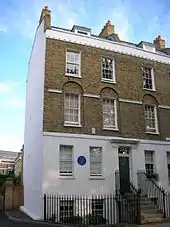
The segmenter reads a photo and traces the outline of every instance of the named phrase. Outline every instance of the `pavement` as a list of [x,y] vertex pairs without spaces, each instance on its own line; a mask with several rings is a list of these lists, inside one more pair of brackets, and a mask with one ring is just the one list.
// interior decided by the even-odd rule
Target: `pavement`
[[38,227],[40,226],[45,227],[49,227],[50,225],[43,223],[38,223],[33,221],[33,222],[26,220],[22,220],[18,218],[14,219],[16,218],[11,218],[9,215],[4,212],[0,212],[0,226],[3,227]]
[[37,224],[31,224],[20,222],[16,222],[9,220],[8,216],[4,213],[2,212],[0,212],[0,226],[5,227],[30,227],[28,226],[33,227],[37,227]]
[[[20,211],[12,211],[8,212],[0,212],[0,226],[3,227],[40,227],[38,226],[45,227],[55,226],[60,227],[68,227],[64,225],[61,225],[49,224],[42,222],[38,222],[31,219],[26,215]],[[152,224],[146,225],[148,224],[142,225],[123,225],[124,226],[131,227],[129,226],[142,227],[170,227],[170,223],[162,223],[158,224]],[[120,226],[122,226],[121,225],[117,225]]]

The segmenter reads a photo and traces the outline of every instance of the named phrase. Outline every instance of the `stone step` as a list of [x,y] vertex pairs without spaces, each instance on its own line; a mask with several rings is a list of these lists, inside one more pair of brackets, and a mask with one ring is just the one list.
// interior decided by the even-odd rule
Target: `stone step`
[[152,204],[148,204],[150,203],[146,204],[141,204],[141,209],[156,209],[156,207]]
[[149,224],[154,223],[162,223],[163,222],[163,218],[149,218],[147,219],[143,219],[141,222],[141,224],[148,224],[151,223]]
[[141,214],[141,223],[143,224],[148,223],[152,223],[163,222],[164,219],[163,214],[147,214],[149,213],[145,214],[143,214],[145,213]]
[[154,206],[155,205],[151,202],[153,201],[147,200],[143,201],[145,200],[139,202],[141,203],[139,204],[144,205],[150,205]]
[[155,214],[156,215],[161,213],[156,209],[146,209],[144,210],[145,209],[141,210],[141,213],[146,214]]

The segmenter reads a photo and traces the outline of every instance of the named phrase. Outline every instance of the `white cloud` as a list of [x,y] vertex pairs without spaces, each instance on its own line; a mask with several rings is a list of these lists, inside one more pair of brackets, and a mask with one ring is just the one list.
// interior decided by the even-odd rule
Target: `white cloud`
[[[129,19],[128,21],[130,7],[127,3],[125,4],[128,0],[123,1],[121,0],[116,0],[112,2],[108,0],[103,7],[106,7],[105,11],[101,6],[98,13],[94,8],[94,14],[92,9],[95,5],[94,1],[74,0],[75,1],[67,0],[31,0],[26,2],[24,1],[18,0],[18,4],[17,11],[13,10],[6,12],[5,21],[11,29],[15,29],[15,32],[18,32],[25,37],[33,39],[34,34],[37,26],[42,8],[46,5],[48,5],[52,12],[52,25],[66,28],[71,29],[74,24],[77,24],[86,26],[86,23],[89,23],[90,17],[92,17],[90,26],[92,29],[92,33],[99,33],[103,26],[105,22],[109,19],[116,25],[116,29],[119,34],[120,38],[127,40],[129,31]],[[9,20],[9,18],[15,18],[15,20]],[[95,14],[95,20],[92,18]],[[108,6],[111,2],[111,7]]]
[[12,134],[4,135],[0,134],[0,150],[5,150],[19,152],[21,149],[23,144],[24,138],[23,140],[23,135],[18,135],[16,136],[15,134],[11,135]]
[[6,82],[0,82],[0,93],[5,93],[11,91],[11,84]]
[[15,108],[19,109],[17,108],[21,109],[24,109],[25,105],[25,101],[22,99],[20,99],[15,97],[11,98],[13,97],[10,97],[5,99],[1,102],[0,103],[0,107],[3,108],[10,108],[17,109]]
[[4,93],[11,92],[15,90],[16,90],[16,89],[20,84],[20,82],[8,80],[9,81],[0,81],[0,93]]
[[0,108],[24,108],[25,104],[25,100],[23,100],[23,96],[21,99],[20,91],[21,83],[16,81],[2,81],[4,82],[0,82],[0,95],[1,93],[0,100]]

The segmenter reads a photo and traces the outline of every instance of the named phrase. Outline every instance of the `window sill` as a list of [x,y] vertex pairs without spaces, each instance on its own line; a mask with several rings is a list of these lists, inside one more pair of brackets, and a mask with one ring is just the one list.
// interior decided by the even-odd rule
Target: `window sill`
[[58,179],[77,179],[73,176],[69,176],[65,175],[65,176],[60,175],[59,174]]
[[143,90],[149,91],[153,92],[151,91],[156,92],[156,89],[153,89],[143,88]]
[[105,177],[101,176],[91,176],[90,175],[89,180],[105,180]]
[[81,125],[69,124],[64,124],[64,127],[72,127],[81,128],[83,126]]
[[116,82],[112,80],[108,80],[102,79],[101,81],[105,83],[117,84],[116,83]]
[[160,135],[159,134],[159,132],[146,132],[146,134]]
[[65,76],[77,78],[81,78],[81,76],[79,75],[70,74],[66,73]]
[[114,131],[119,131],[119,129],[117,128],[110,128],[104,127],[103,130]]

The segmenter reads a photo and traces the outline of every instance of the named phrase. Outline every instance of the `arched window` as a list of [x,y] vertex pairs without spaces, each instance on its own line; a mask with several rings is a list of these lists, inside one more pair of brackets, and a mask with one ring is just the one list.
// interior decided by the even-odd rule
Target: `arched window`
[[101,92],[102,104],[103,122],[103,129],[108,130],[116,130],[118,129],[117,110],[117,104],[118,96],[116,92],[113,89],[109,88],[103,88]]
[[68,82],[63,86],[64,102],[64,125],[67,126],[81,126],[81,106],[82,90],[81,86],[79,84],[72,82]]

